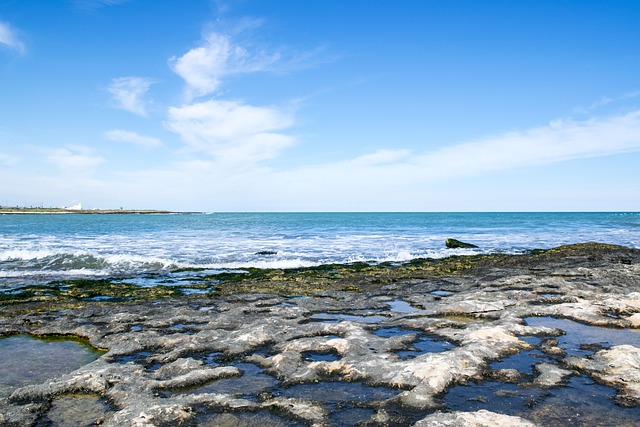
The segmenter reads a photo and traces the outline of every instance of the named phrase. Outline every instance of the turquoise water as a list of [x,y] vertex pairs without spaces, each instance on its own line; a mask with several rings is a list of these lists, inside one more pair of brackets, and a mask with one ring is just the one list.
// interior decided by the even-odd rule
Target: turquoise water
[[[167,273],[179,268],[192,267],[214,270],[235,269],[247,267],[282,268],[357,261],[403,261],[419,257],[442,257],[456,254],[493,253],[520,253],[527,250],[590,241],[617,244],[640,248],[640,213],[216,213],[211,214],[137,215],[122,214],[118,215],[0,215],[0,287],[28,278],[32,281],[45,281],[57,278],[107,276],[133,277],[144,274]],[[450,250],[445,248],[444,241],[448,236],[479,245],[479,249]]]

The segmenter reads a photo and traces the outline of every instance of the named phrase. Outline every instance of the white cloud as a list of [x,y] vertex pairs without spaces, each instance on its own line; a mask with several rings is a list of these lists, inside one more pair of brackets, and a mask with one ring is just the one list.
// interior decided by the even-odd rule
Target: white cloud
[[105,133],[105,138],[112,141],[121,142],[127,142],[147,148],[159,147],[162,143],[158,138],[141,135],[131,131],[121,130],[111,130],[106,132]]
[[[264,131],[275,123],[285,127],[288,123],[286,119],[274,120],[264,111],[242,112],[242,107],[253,108],[233,103],[212,101],[170,111],[171,121],[167,125],[182,136],[187,143],[195,149],[215,155],[232,155],[233,160],[249,167],[242,168],[201,160],[191,163],[174,163],[166,170],[141,172],[138,179],[152,189],[154,182],[165,182],[162,187],[164,193],[171,193],[193,209],[246,210],[446,210],[490,209],[532,208],[537,200],[546,200],[548,204],[535,209],[553,209],[574,208],[594,210],[612,208],[610,203],[603,205],[595,199],[585,198],[572,201],[561,195],[582,190],[587,194],[590,187],[566,189],[561,181],[553,189],[542,183],[540,189],[534,185],[523,195],[512,189],[496,189],[474,184],[485,179],[500,181],[500,172],[507,172],[509,177],[518,176],[518,170],[575,160],[640,151],[640,110],[617,116],[595,118],[583,121],[557,120],[551,124],[517,132],[509,132],[426,152],[397,149],[380,150],[338,162],[317,164],[285,170],[262,168],[245,159],[256,156],[251,145],[243,143],[245,130],[249,136]],[[187,187],[194,189],[191,199],[178,189]],[[215,200],[215,204],[203,202],[200,208],[192,200]],[[632,184],[626,194],[638,187]],[[269,153],[268,147],[258,153]],[[241,141],[236,145],[227,141]],[[181,186],[172,184],[175,179]]]
[[411,155],[411,151],[402,149],[398,150],[392,150],[384,149],[371,153],[360,156],[348,162],[352,166],[375,166],[392,164],[407,158],[407,157]]
[[640,91],[631,91],[617,97],[604,96],[594,102],[590,105],[586,107],[582,106],[574,108],[574,113],[585,114],[592,114],[593,110],[599,109],[615,103],[619,103],[634,99],[640,97]]
[[388,182],[425,183],[486,174],[506,170],[545,165],[570,160],[605,156],[627,152],[640,151],[640,110],[623,115],[579,121],[567,120],[554,120],[549,125],[518,132],[510,132],[441,148],[432,152],[415,153],[405,150],[383,150],[339,162],[316,165],[288,173],[303,176],[328,178],[332,176],[348,182]]
[[[633,177],[612,189],[610,184],[599,185],[598,171],[573,179],[568,174],[582,168],[576,161],[564,172],[556,167],[555,172],[566,175],[568,181],[542,178],[534,183],[527,180],[539,172],[535,169],[519,172],[520,168],[537,166],[590,157],[606,156],[640,150],[640,110],[629,114],[581,121],[559,120],[552,125],[498,135],[422,153],[405,150],[380,150],[339,162],[320,164],[286,170],[266,168],[244,160],[243,155],[252,155],[251,147],[240,144],[235,159],[245,167],[229,164],[204,156],[158,165],[155,169],[116,173],[109,181],[92,180],[87,173],[81,179],[65,174],[46,176],[31,174],[18,177],[13,170],[0,170],[0,187],[10,200],[20,198],[13,182],[21,182],[44,200],[55,193],[60,200],[75,199],[101,206],[152,206],[161,208],[223,211],[288,210],[318,211],[322,210],[387,211],[410,210],[598,210],[609,209],[638,210],[638,181]],[[254,109],[255,118],[249,120],[250,136],[260,132],[274,133],[273,122],[285,127],[289,122],[284,118],[275,120],[259,108],[233,103],[219,105],[203,103],[195,106],[202,110],[197,114],[189,109],[176,109],[175,123],[186,126],[183,137],[191,138],[199,152],[214,153],[214,148],[231,138],[238,137],[240,131],[227,122],[226,126],[216,125],[213,110],[219,109],[218,116],[240,115],[243,107]],[[66,169],[92,169],[103,161],[85,147],[66,147],[48,153],[51,161]],[[516,183],[502,182],[504,178],[515,179],[526,176],[527,188],[520,188]],[[628,164],[624,173],[631,174]]]
[[271,107],[256,107],[233,101],[224,101],[210,100],[207,101],[169,109],[167,127],[178,134],[192,149],[206,153],[216,158],[219,162],[238,165],[242,164],[247,165],[274,157],[284,148],[293,144],[295,140],[290,136],[280,132],[292,126],[294,122],[290,115]]
[[[432,197],[449,198],[448,204],[459,196],[438,194],[438,189],[456,182],[465,183],[464,187],[483,194],[492,194],[492,188],[474,188],[474,180],[504,171],[511,171],[574,160],[640,151],[640,110],[623,115],[599,118],[584,121],[558,120],[554,124],[517,132],[511,132],[441,148],[435,151],[418,153],[405,150],[382,150],[338,162],[312,165],[291,170],[267,171],[252,185],[254,192],[269,194],[269,205],[262,209],[341,210],[357,210],[440,209]],[[553,193],[560,190],[545,188]]]
[[128,2],[130,0],[74,0],[74,3],[77,8],[81,10],[91,12],[106,6],[112,6],[117,5]]
[[0,45],[4,45],[9,48],[18,52],[18,53],[23,54],[26,52],[26,48],[24,44],[17,36],[15,31],[8,23],[0,22]]
[[151,79],[139,77],[132,76],[126,77],[116,78],[112,80],[108,90],[117,104],[118,108],[128,111],[134,114],[146,117],[148,113],[146,109],[147,105],[144,96],[154,82]]
[[68,174],[85,174],[92,171],[96,167],[105,161],[102,157],[93,155],[90,148],[83,146],[69,146],[65,148],[59,148],[50,150],[47,159]]
[[0,169],[8,169],[12,167],[20,161],[18,157],[3,153],[0,152]]
[[547,126],[539,127],[519,132],[511,132],[496,136],[443,148],[434,152],[421,155],[411,161],[416,165],[426,168],[430,171],[427,175],[434,179],[440,179],[466,175],[473,175],[493,171],[535,166],[576,159],[605,156],[620,153],[640,150],[640,111],[634,111],[624,115],[591,119],[586,121],[560,120],[553,121]]
[[192,49],[179,58],[171,57],[170,62],[174,71],[184,79],[187,84],[187,95],[189,99],[213,93],[217,90],[221,83],[222,78],[229,75],[269,70],[280,58],[279,53],[271,54],[261,51],[250,52],[245,48],[233,43],[229,35],[214,32],[207,35],[201,46]]
[[[426,152],[392,149],[376,151],[339,162],[319,164],[285,170],[261,167],[252,160],[273,152],[264,147],[257,151],[244,140],[256,134],[277,134],[292,122],[275,111],[231,102],[211,101],[171,110],[169,122],[193,149],[216,157],[198,155],[151,169],[119,173],[109,181],[91,183],[91,188],[100,189],[99,196],[105,202],[99,202],[96,193],[82,187],[85,180],[49,177],[59,194],[100,205],[153,206],[180,209],[229,211],[266,210],[300,210],[309,211],[332,210],[388,211],[409,210],[559,210],[637,209],[638,180],[623,181],[613,189],[608,184],[598,188],[597,170],[576,180],[567,175],[567,182],[543,178],[533,183],[527,180],[539,172],[535,169],[519,172],[520,168],[532,168],[570,160],[640,151],[640,111],[617,116],[596,118],[584,121],[558,120],[553,124],[516,132],[505,133]],[[102,161],[86,148],[67,147],[51,154],[61,167],[73,168],[98,165]],[[501,180],[521,177],[526,177],[527,188]],[[232,155],[233,163],[220,163],[218,149],[225,155]],[[579,163],[574,162],[565,174],[581,169]],[[5,178],[1,182],[19,182],[15,179]],[[0,171],[7,176],[10,170]]]

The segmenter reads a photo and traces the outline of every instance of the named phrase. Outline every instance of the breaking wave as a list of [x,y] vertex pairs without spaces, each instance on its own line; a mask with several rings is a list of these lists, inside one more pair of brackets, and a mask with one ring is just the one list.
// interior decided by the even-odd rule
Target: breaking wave
[[247,268],[276,268],[281,269],[307,267],[331,263],[376,262],[402,262],[421,257],[439,258],[456,254],[472,254],[478,252],[466,249],[451,251],[424,251],[420,253],[401,251],[394,253],[387,253],[370,256],[346,253],[343,257],[320,257],[309,255],[305,256],[296,252],[275,251],[266,255],[253,252],[241,254],[225,254],[221,256],[199,254],[191,259],[186,258],[178,259],[162,258],[150,256],[126,254],[99,254],[85,251],[65,252],[46,250],[20,250],[0,251],[0,277],[11,278],[33,276],[44,277],[48,276],[55,277],[130,275],[146,273],[168,273],[181,269],[204,269],[229,270]]
[[[491,253],[520,253],[529,249],[547,248],[564,244],[594,241],[640,247],[640,230],[638,226],[639,214],[564,214],[560,213],[478,214],[239,214],[146,216],[142,215],[97,216],[3,216],[0,225],[0,287],[12,278],[31,277],[38,282],[58,277],[91,276],[129,276],[152,274],[170,274],[181,269],[227,270],[249,268],[295,268],[334,263],[365,262],[402,262],[417,258],[439,258],[455,255]],[[478,245],[480,249],[445,249],[444,242],[449,236]]]

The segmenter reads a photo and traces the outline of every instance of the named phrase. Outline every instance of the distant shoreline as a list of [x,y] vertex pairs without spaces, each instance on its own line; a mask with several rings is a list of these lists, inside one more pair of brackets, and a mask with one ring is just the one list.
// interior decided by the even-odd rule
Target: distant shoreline
[[143,209],[84,209],[76,210],[60,208],[8,208],[4,207],[0,209],[0,214],[62,214],[128,214],[181,214],[198,213],[196,212],[183,212],[163,210]]

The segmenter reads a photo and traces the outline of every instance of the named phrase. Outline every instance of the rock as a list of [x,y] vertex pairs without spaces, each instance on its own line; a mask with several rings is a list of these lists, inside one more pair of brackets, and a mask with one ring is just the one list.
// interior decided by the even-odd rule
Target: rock
[[81,395],[57,398],[52,401],[51,408],[47,414],[47,418],[55,425],[62,426],[66,425],[81,426],[93,426],[103,424],[105,415],[107,411],[107,406],[96,396],[88,396]]
[[522,382],[524,374],[517,370],[512,368],[506,369],[500,369],[491,371],[486,374],[487,378],[507,383],[512,383],[516,384]]
[[636,406],[640,404],[640,348],[630,345],[614,346],[607,350],[602,350],[593,355],[590,359],[586,359],[577,357],[572,357],[565,359],[567,365],[587,372],[601,383],[616,388],[618,392],[617,397],[618,403],[627,406]]
[[277,255],[278,252],[276,251],[267,250],[263,251],[259,251],[254,254],[255,255],[260,255],[264,256],[273,255]]
[[535,365],[535,369],[539,374],[534,381],[535,384],[544,387],[550,387],[557,386],[561,385],[565,377],[573,374],[573,372],[568,370],[563,369],[555,365],[543,362]]
[[457,240],[452,238],[448,238],[445,243],[447,248],[478,248],[478,246],[468,243]]
[[417,422],[413,427],[485,427],[493,426],[510,427],[535,427],[535,424],[516,416],[510,416],[496,413],[485,410],[481,410],[474,412],[465,412],[443,413],[439,412],[432,414]]
[[636,328],[640,327],[640,313],[636,313],[626,319],[632,324],[630,325],[635,328]]
[[[339,275],[300,272],[292,275],[234,277],[229,288],[247,285],[234,293],[212,296],[156,297],[123,303],[99,302],[64,302],[0,304],[0,330],[1,334],[76,335],[89,339],[94,346],[110,350],[105,355],[75,371],[40,384],[7,390],[9,398],[0,397],[0,426],[34,425],[48,416],[62,420],[76,401],[84,405],[88,420],[102,422],[104,426],[232,425],[263,420],[263,426],[293,419],[310,426],[330,425],[337,406],[310,394],[278,395],[302,383],[312,391],[333,397],[333,383],[343,382],[360,396],[356,408],[364,408],[359,425],[412,425],[416,411],[442,409],[442,396],[453,387],[470,382],[496,380],[534,387],[562,384],[570,373],[549,362],[536,365],[535,378],[514,369],[491,370],[491,364],[527,349],[544,352],[543,362],[559,360],[563,353],[557,338],[562,330],[529,322],[526,318],[550,316],[568,318],[587,324],[623,328],[635,323],[640,312],[640,251],[584,244],[534,255],[465,257],[396,266],[368,267],[356,274],[345,268]],[[617,403],[633,405],[640,401],[640,345],[622,345],[600,350],[590,358],[569,357],[560,362],[561,368],[579,370],[618,390]],[[542,425],[570,425],[577,413],[599,418],[579,418],[582,425],[623,425],[628,419],[599,408],[589,413],[589,406],[596,398],[585,392],[585,402],[578,409],[553,390],[549,404],[542,402],[523,416]],[[435,413],[418,422],[418,426],[532,426],[526,419],[486,411]],[[421,308],[419,315],[389,309],[389,301],[403,300]],[[508,385],[495,391],[496,398],[514,398],[519,391]],[[239,395],[235,386],[253,381],[268,383]],[[431,339],[452,344],[443,349],[421,349]],[[454,289],[446,298],[434,299],[433,289]],[[562,293],[562,300],[540,298],[541,293]],[[633,260],[632,265],[614,262],[620,255]],[[291,288],[273,286],[291,278]],[[358,293],[342,289],[347,285],[360,287]],[[458,258],[467,258],[462,268],[457,267]],[[493,409],[491,398],[487,398],[487,409]],[[409,349],[412,357],[400,357]],[[553,415],[541,413],[551,407]],[[102,413],[101,402],[108,402]],[[620,318],[602,314],[615,313]]]

